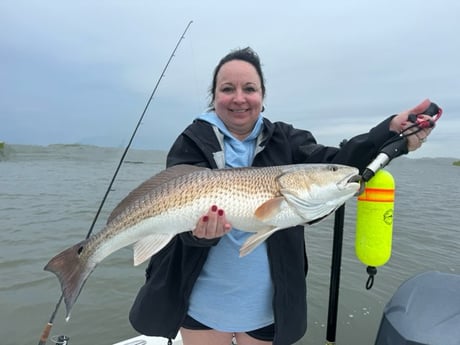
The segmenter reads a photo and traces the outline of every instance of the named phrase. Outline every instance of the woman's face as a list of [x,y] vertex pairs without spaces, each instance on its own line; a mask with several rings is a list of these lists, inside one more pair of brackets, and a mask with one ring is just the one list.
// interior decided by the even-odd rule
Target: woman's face
[[263,97],[260,78],[256,70],[251,64],[241,60],[231,60],[221,66],[216,77],[216,86],[214,104],[215,112],[224,123],[230,132],[237,138],[242,140],[250,134],[262,109]]

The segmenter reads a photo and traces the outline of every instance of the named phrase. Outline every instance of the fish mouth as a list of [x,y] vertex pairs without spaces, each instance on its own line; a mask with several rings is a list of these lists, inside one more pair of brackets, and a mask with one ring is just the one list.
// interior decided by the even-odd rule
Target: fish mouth
[[365,184],[363,180],[361,175],[357,174],[356,174],[352,176],[347,180],[347,183],[359,183],[359,188],[357,192],[356,192],[354,196],[358,196],[362,194],[363,193],[365,188]]
[[365,184],[363,180],[362,179],[361,175],[357,174],[353,174],[348,176],[343,179],[340,183],[343,187],[347,187],[354,184],[359,184],[359,187],[357,191],[354,195],[354,196],[358,196],[363,193],[363,192],[365,188]]

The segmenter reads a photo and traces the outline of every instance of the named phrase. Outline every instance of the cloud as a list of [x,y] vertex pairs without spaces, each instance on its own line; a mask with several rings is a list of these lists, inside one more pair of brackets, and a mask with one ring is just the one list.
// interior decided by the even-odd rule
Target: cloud
[[439,156],[460,155],[454,132],[459,114],[458,100],[460,72],[457,66],[460,54],[456,36],[460,29],[456,16],[460,9],[460,2],[447,0],[442,3],[396,0],[371,2],[362,0],[317,2],[295,1],[257,3],[238,0],[228,3],[212,1],[90,1],[68,2],[46,0],[38,2],[17,0],[0,2],[0,32],[2,80],[0,84],[0,139],[15,143],[42,144],[61,142],[85,142],[116,146],[130,135],[178,39],[189,21],[194,21],[161,81],[134,143],[144,148],[167,149],[178,134],[208,103],[207,93],[214,67],[220,58],[233,48],[251,45],[261,57],[267,82],[266,114],[273,120],[285,121],[310,130],[322,141],[334,146],[346,134],[350,136],[365,131],[387,116],[411,107],[428,96],[445,108],[445,114],[422,153]]

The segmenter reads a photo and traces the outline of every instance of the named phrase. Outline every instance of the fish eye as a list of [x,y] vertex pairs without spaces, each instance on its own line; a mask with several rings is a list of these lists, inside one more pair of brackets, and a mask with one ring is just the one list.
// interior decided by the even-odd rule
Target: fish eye
[[78,254],[80,255],[82,252],[84,248],[84,246],[80,246],[77,251]]
[[329,170],[333,172],[338,171],[338,167],[334,165],[330,166],[329,165]]

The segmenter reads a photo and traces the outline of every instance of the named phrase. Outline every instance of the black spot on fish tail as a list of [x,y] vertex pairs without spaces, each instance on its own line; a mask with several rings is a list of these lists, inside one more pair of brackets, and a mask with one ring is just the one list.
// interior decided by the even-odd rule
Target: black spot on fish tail
[[95,262],[91,260],[89,255],[81,255],[87,241],[87,239],[63,251],[51,259],[44,268],[44,270],[52,272],[58,277],[61,287],[61,289],[66,307],[66,317],[68,318],[71,310],[85,283],[89,276],[96,266]]

